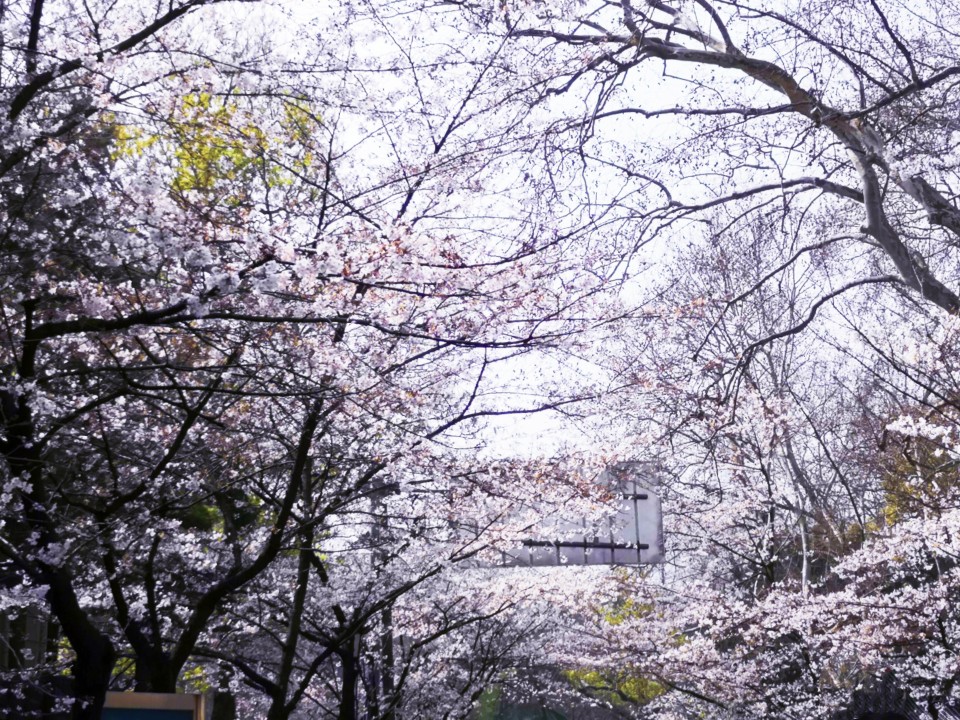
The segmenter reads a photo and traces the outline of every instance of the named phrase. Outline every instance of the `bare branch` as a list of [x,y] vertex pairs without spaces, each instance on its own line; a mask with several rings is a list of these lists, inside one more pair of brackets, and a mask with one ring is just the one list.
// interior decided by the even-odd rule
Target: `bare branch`
[[915,84],[921,82],[913,59],[911,54],[897,34],[893,29],[885,15],[875,0],[870,0],[871,5],[874,10],[880,19],[885,30],[895,44],[897,48],[907,61],[912,79]]
[[781,331],[774,333],[752,343],[744,349],[738,366],[742,367],[748,364],[757,349],[774,341],[800,333],[813,322],[821,308],[829,302],[852,289],[866,285],[879,284],[903,284],[903,279],[897,276],[889,275],[884,275],[852,281],[818,299],[811,307],[806,318],[796,325]]
[[[8,120],[15,120],[37,94],[55,80],[75,71],[83,66],[82,58],[74,58],[62,62],[57,66],[35,76],[19,90],[10,103]],[[171,10],[140,30],[107,50],[107,54],[118,55],[138,45],[195,8],[217,0],[189,0],[185,3]],[[39,24],[39,15],[36,20]]]

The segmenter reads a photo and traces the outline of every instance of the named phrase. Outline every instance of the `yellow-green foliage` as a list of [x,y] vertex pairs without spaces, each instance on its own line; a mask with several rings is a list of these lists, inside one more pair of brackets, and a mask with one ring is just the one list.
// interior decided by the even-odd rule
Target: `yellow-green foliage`
[[208,532],[213,531],[222,533],[224,526],[223,520],[219,511],[215,505],[198,503],[190,506],[183,510],[178,516],[184,528],[196,529]]
[[134,658],[120,658],[114,667],[113,674],[115,678],[120,677],[132,679],[136,676],[136,662]]
[[[666,688],[656,681],[626,669],[620,670],[601,670],[582,668],[564,671],[563,675],[574,687],[595,697],[615,705],[631,704],[645,704],[666,692]],[[613,626],[618,626],[630,620],[647,618],[655,612],[654,604],[641,602],[628,596],[611,606],[600,609],[603,620]],[[671,639],[678,644],[682,644],[687,638],[679,631]]]
[[[276,137],[270,137],[263,129],[246,118],[237,99],[230,95],[219,96],[206,92],[191,92],[183,97],[170,117],[166,119],[164,132],[148,132],[140,127],[117,123],[115,117],[108,117],[106,122],[113,126],[113,144],[111,155],[113,159],[140,156],[161,142],[173,161],[171,189],[177,196],[196,191],[231,206],[245,204],[255,182],[260,181],[268,188],[293,185],[292,171],[307,172],[314,162],[315,156],[309,149],[313,132],[320,121],[304,101],[285,101]],[[272,159],[280,147],[296,149],[288,159],[289,169]]]
[[208,691],[212,686],[204,668],[198,665],[184,671],[181,677],[181,683],[187,692],[195,692],[202,693]]
[[475,720],[496,720],[499,714],[502,691],[499,686],[494,685],[486,688],[480,696],[477,702]]
[[[605,622],[613,626],[618,626],[631,619],[641,619],[649,616],[654,613],[655,608],[653,604],[639,602],[629,597],[618,602],[615,606],[601,609],[601,613]],[[670,634],[669,640],[674,646],[679,646],[687,642],[688,638],[682,631],[676,630]]]
[[262,130],[248,123],[235,127],[234,122],[238,109],[236,103],[213,98],[208,92],[187,94],[182,101],[182,119],[171,122],[176,162],[173,189],[181,193],[193,190],[211,192],[220,181],[244,180],[256,171],[258,164],[262,163],[266,149],[266,137]]
[[614,672],[585,669],[563,671],[565,678],[577,689],[615,705],[634,704],[645,704],[665,693],[666,689],[663,685],[652,679],[626,671]]
[[117,124],[115,115],[110,114],[105,117],[105,122],[113,127],[114,142],[110,157],[115,160],[124,157],[131,157],[141,154],[158,140],[157,136],[146,135],[141,129],[131,125]]
[[59,674],[66,676],[72,674],[71,664],[76,659],[76,654],[66,636],[61,636],[57,643],[57,661],[61,668]]
[[631,598],[627,598],[616,605],[615,607],[602,610],[604,620],[609,624],[615,626],[619,625],[629,619],[637,619],[645,617],[652,613],[654,608],[652,604],[644,603],[640,603]]
[[870,524],[869,530],[885,526],[889,527],[908,517],[920,514],[925,509],[937,509],[956,492],[957,463],[934,442],[920,438],[910,438],[899,450],[888,465],[882,479],[885,502],[877,522]]

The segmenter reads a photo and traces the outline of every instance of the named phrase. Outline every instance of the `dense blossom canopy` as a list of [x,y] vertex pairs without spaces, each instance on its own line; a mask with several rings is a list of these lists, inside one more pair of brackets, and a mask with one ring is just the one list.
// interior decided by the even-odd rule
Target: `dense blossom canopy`
[[[958,537],[960,276],[958,187],[960,7],[950,1],[581,0],[522,3],[368,1],[313,8],[286,1],[21,0],[0,5],[0,599],[3,618],[2,713],[98,718],[107,690],[206,692],[221,712],[252,718],[492,718],[538,702],[572,713],[652,718],[849,717],[867,707],[944,716],[958,695]],[[602,468],[642,460],[664,505],[669,562],[657,568],[496,568],[500,553],[561,518],[600,523],[616,505]]]

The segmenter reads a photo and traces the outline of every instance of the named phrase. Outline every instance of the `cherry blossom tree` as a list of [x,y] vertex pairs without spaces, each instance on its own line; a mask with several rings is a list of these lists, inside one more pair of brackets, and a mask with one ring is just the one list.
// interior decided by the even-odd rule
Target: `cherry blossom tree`
[[[357,2],[320,10],[279,2],[82,3],[33,0],[0,7],[3,125],[0,129],[0,284],[3,609],[48,612],[54,625],[44,661],[4,677],[9,687],[31,684],[76,718],[97,717],[107,688],[171,691],[189,684],[230,688],[244,713],[270,717],[466,717],[491,681],[532,693],[531,657],[551,666],[550,691],[581,693],[627,714],[662,717],[832,717],[881,678],[893,678],[935,715],[956,696],[955,542],[957,265],[955,27],[960,9],[945,3],[696,0],[519,4]],[[662,571],[516,573],[481,570],[548,512],[599,512],[604,493],[592,484],[605,458],[658,461],[672,560]],[[496,459],[482,453],[490,418],[553,411],[575,419],[588,449],[561,461]]]
[[[445,76],[442,61],[451,51],[434,28],[347,6],[317,17],[289,15],[281,4],[232,4],[192,0],[152,9],[137,3],[24,3],[4,6],[2,171],[2,434],[4,606],[47,609],[62,639],[40,671],[11,676],[11,684],[37,683],[76,718],[97,718],[108,687],[171,692],[191,679],[212,685],[215,672],[231,673],[261,693],[246,700],[273,718],[290,717],[306,699],[352,718],[360,703],[388,716],[440,670],[426,658],[436,643],[489,643],[489,652],[446,651],[452,716],[465,713],[511,641],[499,618],[509,605],[497,598],[473,604],[452,597],[423,606],[451,582],[443,574],[492,543],[514,541],[532,520],[512,517],[518,497],[592,504],[580,473],[521,466],[490,482],[471,481],[486,472],[475,455],[477,425],[487,416],[562,408],[589,391],[545,385],[530,398],[504,402],[497,371],[507,361],[535,352],[566,353],[616,305],[604,256],[591,257],[581,222],[546,215],[520,141],[537,126],[527,107],[502,107],[499,47],[462,45]],[[370,644],[379,643],[379,680],[362,675]],[[427,503],[412,483],[426,477],[446,499]],[[62,668],[73,680],[67,695],[53,678]],[[260,37],[243,28],[255,20],[273,29]],[[365,42],[383,51],[375,58],[358,47]],[[323,39],[350,28],[336,43]]]
[[[638,308],[607,339],[596,360],[614,390],[598,408],[597,432],[629,454],[659,458],[665,468],[664,494],[672,564],[662,583],[642,582],[626,595],[645,609],[625,618],[598,615],[582,636],[602,639],[581,645],[580,664],[658,683],[662,692],[642,697],[644,715],[829,717],[890,671],[934,716],[954,700],[954,620],[940,599],[951,594],[952,555],[940,539],[911,556],[913,522],[930,538],[952,535],[955,405],[951,331],[957,309],[955,76],[957,72],[954,4],[692,2],[563,3],[500,7],[498,13],[464,2],[465,13],[513,38],[511,70],[553,122],[540,147],[552,159],[550,188],[563,203],[575,198],[625,255],[624,274],[652,267],[657,276],[631,286]],[[608,423],[613,415],[629,425],[632,438]],[[557,648],[563,663],[575,664],[573,648]]]

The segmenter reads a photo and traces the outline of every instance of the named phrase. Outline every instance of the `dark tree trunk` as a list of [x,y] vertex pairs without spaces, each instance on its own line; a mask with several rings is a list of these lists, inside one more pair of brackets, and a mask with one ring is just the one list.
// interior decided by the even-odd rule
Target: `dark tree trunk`
[[175,693],[177,689],[176,685],[179,674],[179,668],[175,668],[168,654],[152,645],[146,652],[136,652],[136,667],[135,688],[137,692]]
[[340,653],[342,665],[342,689],[338,720],[356,720],[358,675],[357,670],[357,659],[349,642]]
[[73,663],[74,687],[74,702],[72,714],[74,720],[100,720],[105,698],[115,661],[115,652],[111,643],[101,636],[91,637],[79,647],[73,646],[77,656]]

